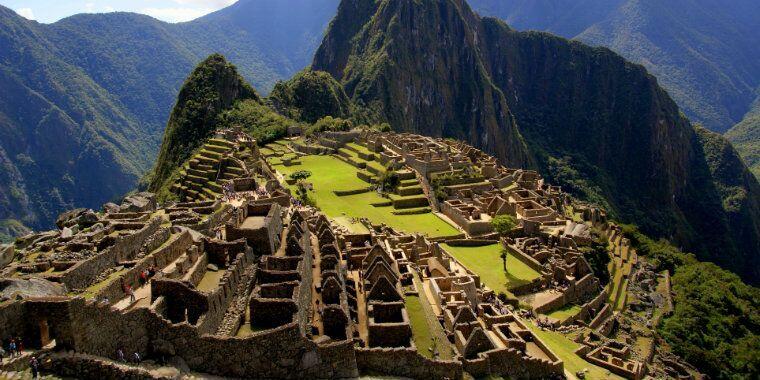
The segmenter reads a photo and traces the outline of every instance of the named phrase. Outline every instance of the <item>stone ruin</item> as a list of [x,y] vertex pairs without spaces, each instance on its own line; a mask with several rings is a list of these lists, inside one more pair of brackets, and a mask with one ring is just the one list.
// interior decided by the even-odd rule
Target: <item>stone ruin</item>
[[[105,204],[102,211],[79,209],[60,215],[56,230],[27,235],[0,249],[0,340],[22,335],[25,346],[44,356],[43,371],[63,376],[156,378],[156,366],[174,379],[192,372],[228,377],[287,378],[338,378],[370,373],[416,378],[462,378],[465,372],[476,377],[492,375],[517,378],[558,378],[564,376],[564,362],[526,324],[523,319],[473,272],[442,248],[440,243],[477,245],[500,244],[541,276],[533,282],[512,290],[515,295],[543,299],[532,307],[539,314],[573,303],[583,303],[582,312],[568,319],[602,330],[613,316],[600,285],[578,247],[588,243],[587,224],[566,217],[569,199],[559,188],[548,185],[535,171],[503,168],[490,156],[463,143],[414,135],[359,131],[326,133],[317,137],[319,152],[340,154],[348,142],[360,142],[370,151],[352,151],[366,160],[395,168],[405,182],[398,195],[416,202],[403,207],[423,207],[444,214],[460,228],[461,235],[434,240],[365,222],[368,233],[351,233],[314,208],[294,206],[284,182],[252,139],[236,129],[220,131],[186,162],[171,189],[178,201],[159,204],[152,193],[135,193],[118,204]],[[624,344],[584,342],[583,357],[622,376],[639,380],[648,367],[630,357]],[[417,344],[410,307],[423,305],[436,341],[427,353]],[[498,239],[489,220],[503,214],[515,216],[520,225],[508,238]],[[590,206],[575,208],[590,225],[607,222],[603,211]],[[152,364],[125,365],[118,362],[117,352],[137,353]],[[305,148],[293,143],[292,151],[267,153],[293,162]],[[0,371],[23,366],[22,360],[1,364]]]

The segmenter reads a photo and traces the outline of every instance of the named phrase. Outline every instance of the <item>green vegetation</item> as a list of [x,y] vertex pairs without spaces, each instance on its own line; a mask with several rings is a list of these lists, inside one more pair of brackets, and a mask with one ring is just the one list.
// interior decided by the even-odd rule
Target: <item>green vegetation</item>
[[427,322],[426,314],[421,303],[422,301],[419,296],[414,295],[404,296],[405,307],[407,311],[412,329],[414,343],[417,347],[419,353],[428,357],[432,357],[431,349],[433,345],[433,335]]
[[254,89],[241,78],[235,66],[227,62],[223,56],[215,54],[210,56],[195,68],[180,91],[177,102],[170,116],[155,168],[150,179],[150,189],[157,192],[166,186],[169,178],[186,159],[212,135],[214,130],[218,127],[219,115],[239,100],[248,99],[258,102],[259,98]]
[[311,172],[306,170],[300,170],[290,174],[289,177],[290,178],[294,180],[303,180],[310,177],[311,176]]
[[[451,236],[459,234],[458,230],[434,214],[430,213],[413,215],[394,215],[392,206],[376,207],[371,205],[388,202],[388,199],[382,197],[374,191],[369,191],[369,184],[356,176],[357,169],[333,156],[323,156],[313,155],[300,158],[301,164],[287,167],[282,165],[274,165],[279,172],[286,176],[301,170],[308,170],[313,174],[309,179],[315,189],[307,194],[313,199],[318,207],[329,217],[355,231],[364,231],[358,222],[352,223],[351,219],[366,218],[377,224],[384,223],[401,231],[422,233],[433,237],[444,236]],[[367,191],[355,195],[341,196],[336,195],[334,191],[345,191],[367,189]],[[295,190],[294,185],[290,188]]]
[[306,134],[311,134],[328,131],[347,131],[353,128],[353,124],[350,120],[346,119],[339,118],[335,118],[331,116],[326,116],[316,121],[308,130]]
[[0,6],[0,37],[4,59],[0,63],[0,158],[0,219],[15,219],[35,229],[51,228],[58,213],[74,207],[98,208],[105,202],[116,200],[135,187],[141,177],[153,167],[178,90],[194,67],[210,54],[217,52],[231,58],[248,81],[266,94],[277,80],[288,78],[310,63],[326,25],[335,13],[337,1],[243,1],[193,21],[173,24],[140,14],[121,12],[116,13],[77,15],[49,24],[28,21],[10,9]]
[[503,269],[503,264],[500,254],[502,250],[501,244],[494,244],[478,247],[452,246],[443,243],[442,247],[471,271],[477,274],[481,277],[481,281],[497,293],[502,292],[506,292],[510,289],[530,282],[541,275],[526,265],[512,254],[508,254],[506,261],[507,272],[505,273]]
[[755,379],[760,373],[760,289],[744,284],[739,277],[712,264],[697,261],[693,255],[684,253],[663,240],[655,241],[642,234],[634,226],[624,226],[624,232],[638,252],[657,265],[658,270],[665,269],[672,273],[672,289],[675,293],[673,314],[663,319],[658,330],[671,346],[674,352],[711,377],[717,379]]
[[548,316],[554,318],[558,320],[563,321],[568,318],[574,316],[581,310],[581,306],[573,304],[569,304],[571,305],[566,305],[558,309],[552,311],[546,314]]
[[756,100],[754,108],[748,113],[742,121],[726,132],[725,136],[733,145],[756,177],[760,180],[760,99]]
[[299,124],[281,115],[256,99],[248,99],[236,102],[232,108],[220,114],[219,118],[218,127],[225,127],[240,126],[253,137],[256,139],[259,145],[264,145],[284,137],[287,133],[287,127]]
[[0,220],[0,243],[11,243],[16,237],[21,236],[32,231],[17,220],[8,219],[6,220]]
[[[464,140],[486,151],[494,152],[501,162],[513,167],[532,167],[540,170],[548,182],[605,209],[610,217],[639,225],[649,235],[668,238],[699,256],[740,273],[748,282],[760,279],[760,256],[756,255],[760,233],[760,187],[731,156],[736,154],[727,144],[713,156],[702,137],[645,67],[632,63],[606,49],[594,48],[545,33],[517,31],[495,18],[482,18],[454,1],[406,2],[404,7],[394,7],[389,0],[353,4],[343,3],[315,57],[312,68],[329,72],[342,83],[350,99],[363,102],[398,129]],[[435,196],[442,200],[445,192],[431,180]],[[514,62],[506,74],[498,71],[505,61]],[[435,52],[445,52],[441,59],[425,60]],[[662,125],[667,125],[667,133],[661,134]],[[546,64],[546,57],[552,57],[552,64]]]
[[751,63],[756,56],[749,53],[757,43],[750,31],[758,24],[747,20],[756,20],[760,11],[753,0],[737,0],[729,4],[702,0],[685,3],[676,1],[664,2],[643,2],[632,0],[577,2],[569,0],[548,3],[525,0],[470,0],[470,5],[482,15],[501,18],[518,30],[538,30],[545,31],[594,46],[606,46],[631,61],[644,65],[647,69],[669,93],[689,117],[719,132],[736,123],[757,95],[756,88],[760,65]]
[[341,85],[329,74],[325,72],[305,69],[287,81],[277,83],[271,93],[269,99],[275,107],[283,114],[293,119],[309,123],[314,123],[326,116],[344,119],[350,117],[352,110],[351,102],[345,93]]
[[622,379],[622,378],[609,372],[608,370],[593,365],[573,352],[580,346],[561,333],[552,331],[540,329],[528,321],[526,324],[533,333],[540,339],[563,361],[566,372],[574,374],[585,369],[589,370],[588,371],[585,378],[590,380],[613,379]]
[[503,236],[506,235],[514,229],[518,225],[517,220],[514,216],[505,214],[496,216],[492,219],[491,223],[493,227],[496,232]]
[[584,257],[589,263],[595,276],[599,279],[602,286],[606,285],[610,280],[609,264],[611,260],[609,249],[609,243],[608,239],[597,231],[592,231],[592,235],[593,239],[591,245],[580,247],[580,251],[583,253]]

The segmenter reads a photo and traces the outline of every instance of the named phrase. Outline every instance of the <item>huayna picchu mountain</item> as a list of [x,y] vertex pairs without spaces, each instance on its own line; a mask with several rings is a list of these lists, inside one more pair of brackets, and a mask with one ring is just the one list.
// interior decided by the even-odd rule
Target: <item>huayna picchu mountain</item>
[[[562,187],[605,206],[621,221],[637,223],[647,233],[668,238],[704,259],[733,270],[755,284],[760,276],[760,190],[757,181],[739,159],[731,159],[732,170],[720,169],[731,157],[738,157],[732,147],[719,136],[694,129],[675,103],[642,66],[631,63],[606,48],[595,48],[540,32],[516,32],[498,19],[478,17],[463,0],[343,0],[311,67],[329,72],[340,81],[353,101],[366,105],[399,130],[465,139],[511,165],[533,164]],[[720,146],[721,154],[711,151]]]
[[215,54],[208,57],[195,68],[180,90],[176,104],[169,118],[155,168],[148,179],[151,191],[158,191],[165,183],[174,170],[187,160],[192,152],[214,133],[221,112],[231,107],[236,101],[246,99],[261,100],[256,92],[239,74],[236,67],[227,62],[223,56]]

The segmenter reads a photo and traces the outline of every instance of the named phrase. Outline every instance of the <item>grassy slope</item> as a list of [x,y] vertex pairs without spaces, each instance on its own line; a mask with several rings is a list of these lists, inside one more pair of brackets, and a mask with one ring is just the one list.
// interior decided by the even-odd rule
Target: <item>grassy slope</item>
[[500,257],[501,245],[496,244],[480,247],[466,247],[452,246],[445,244],[441,246],[470,270],[481,276],[481,281],[491,288],[497,293],[507,291],[511,288],[527,283],[541,275],[510,254],[507,258],[507,272],[506,277],[503,271],[503,263]]
[[393,207],[373,207],[370,203],[388,201],[374,192],[369,192],[353,195],[340,197],[334,194],[334,190],[351,190],[369,187],[368,184],[356,176],[356,168],[334,157],[328,156],[306,156],[299,159],[303,164],[287,167],[280,165],[275,166],[277,170],[286,176],[296,171],[303,170],[311,171],[312,175],[307,181],[314,185],[314,192],[309,196],[314,196],[319,207],[328,216],[335,219],[350,228],[357,227],[347,222],[347,218],[357,218],[366,217],[374,223],[383,223],[400,230],[408,232],[417,232],[433,236],[447,236],[456,235],[460,232],[434,214],[405,215],[401,216],[392,214]]

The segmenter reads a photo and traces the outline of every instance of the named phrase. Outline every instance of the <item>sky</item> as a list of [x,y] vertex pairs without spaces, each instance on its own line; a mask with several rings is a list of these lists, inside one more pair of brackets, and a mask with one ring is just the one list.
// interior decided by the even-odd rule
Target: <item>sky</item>
[[161,20],[174,23],[178,22],[189,21],[235,3],[238,0],[0,0],[0,5],[12,9],[27,19],[32,19],[42,23],[51,23],[72,15],[80,13],[101,13],[119,11],[126,11],[146,14]]

